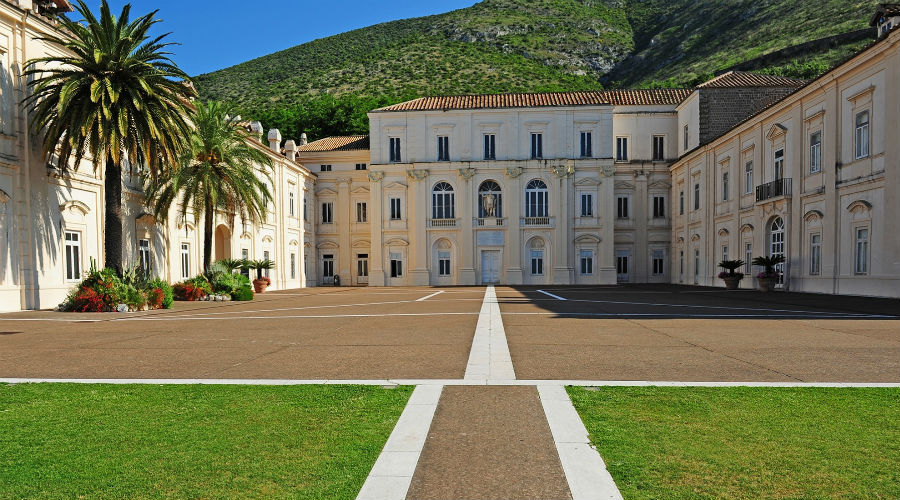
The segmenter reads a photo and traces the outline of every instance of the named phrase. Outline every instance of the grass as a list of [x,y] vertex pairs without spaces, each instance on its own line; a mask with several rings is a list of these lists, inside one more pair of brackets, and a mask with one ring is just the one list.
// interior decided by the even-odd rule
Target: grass
[[27,384],[0,386],[0,498],[11,499],[222,498],[355,498],[411,394],[411,387],[392,389],[356,386],[195,386]]
[[625,499],[796,499],[897,499],[900,494],[900,389],[860,388],[680,388],[667,387],[599,388],[595,390],[573,387],[568,390],[574,404]]

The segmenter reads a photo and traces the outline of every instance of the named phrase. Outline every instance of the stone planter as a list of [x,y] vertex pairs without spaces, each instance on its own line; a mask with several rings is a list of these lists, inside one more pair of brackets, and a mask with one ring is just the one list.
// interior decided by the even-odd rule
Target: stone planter
[[772,277],[770,278],[757,278],[758,286],[759,290],[763,292],[769,292],[773,290],[778,278]]
[[740,283],[744,276],[738,275],[734,276],[729,276],[722,278],[725,284],[727,290],[734,290],[739,288]]
[[253,282],[254,289],[256,293],[264,293],[269,284],[268,280],[258,279],[254,279]]

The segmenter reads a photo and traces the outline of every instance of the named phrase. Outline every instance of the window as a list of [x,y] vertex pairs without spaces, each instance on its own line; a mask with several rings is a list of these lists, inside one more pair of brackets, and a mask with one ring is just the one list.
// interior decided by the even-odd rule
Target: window
[[449,161],[450,154],[449,153],[449,136],[437,136],[437,153],[438,151],[437,160],[440,161]]
[[723,245],[722,248],[722,259],[723,261],[728,260],[729,248],[727,245]]
[[695,249],[695,253],[694,274],[694,284],[699,284],[700,262],[700,253],[699,249]]
[[390,220],[401,220],[402,216],[401,215],[401,198],[390,198]]
[[181,275],[183,279],[190,278],[190,245],[187,243],[181,243]]
[[[263,260],[267,260],[266,261],[270,260],[270,252],[268,251],[264,251],[263,254]],[[266,278],[270,276],[270,269],[263,269],[263,274]]]
[[582,193],[580,197],[581,208],[580,213],[580,217],[593,217],[593,210],[592,193]]
[[448,182],[439,182],[434,187],[432,191],[432,219],[455,219],[455,196],[453,188]]
[[304,221],[308,221],[308,205],[306,197],[304,197],[303,202],[303,219]]
[[745,264],[744,263],[745,269],[745,273],[750,274],[752,269],[751,267],[752,265],[752,243],[748,242],[745,242],[745,254],[744,258]]
[[629,258],[629,251],[616,251],[616,260],[617,274],[623,277],[629,275],[629,266],[628,262]]
[[333,224],[333,202],[326,202],[322,204],[322,224]]
[[652,275],[663,275],[664,273],[665,251],[661,249],[656,249],[652,251]]
[[496,138],[495,134],[484,134],[484,160],[492,160],[496,159]]
[[723,172],[722,177],[722,196],[723,194],[722,201],[729,201],[729,172]]
[[292,280],[297,278],[296,277],[296,254],[291,252],[290,257],[290,276]]
[[151,264],[150,241],[147,239],[141,239],[138,241],[139,259],[139,263],[142,274],[148,275],[151,271]]
[[292,217],[296,216],[295,215],[295,195],[292,191],[289,194],[289,215]]
[[442,251],[438,253],[438,258],[439,276],[444,277],[448,277],[451,275],[450,266],[450,252]]
[[855,274],[868,274],[868,259],[869,237],[869,232],[868,228],[855,228]]
[[662,161],[665,159],[664,136],[660,136],[656,135],[658,136],[653,136],[653,144],[652,159],[655,161]]
[[683,280],[684,270],[684,251],[680,251],[680,280]]
[[324,164],[320,165],[320,171],[323,172],[328,172],[332,171],[332,165],[328,164]]
[[359,171],[363,171],[367,170],[367,164],[365,163],[359,163],[355,164],[355,170]]
[[389,137],[389,162],[401,162],[401,143],[399,137]]
[[821,268],[821,233],[810,234],[810,262],[809,275],[816,275],[820,274]]
[[580,250],[580,274],[585,275],[593,275],[593,250]]
[[653,196],[653,218],[666,218],[665,201],[665,196]]
[[542,142],[543,133],[531,133],[531,159],[538,159],[543,157]]
[[580,137],[580,156],[583,158],[588,158],[592,157],[592,132],[581,132]]
[[[478,207],[478,218],[493,217],[502,218],[502,195],[500,186],[494,181],[489,180],[484,182],[479,186]],[[494,212],[491,214],[491,209]]]
[[356,202],[357,220],[358,223],[367,223],[367,202]]
[[685,193],[682,189],[679,194],[679,214],[682,215],[684,214],[685,206]]
[[[249,259],[249,250],[245,248],[241,250],[242,259],[246,261],[247,260]],[[248,267],[244,267],[242,266],[241,270],[241,274],[249,278],[250,274],[250,271]]]
[[810,173],[817,173],[821,171],[821,143],[822,135],[820,131],[810,134],[810,162],[809,169]]
[[368,264],[368,254],[357,254],[357,277],[368,277],[369,273]]
[[700,185],[699,183],[695,183],[694,188],[694,210],[699,210],[700,206]]
[[543,269],[544,251],[532,249],[530,252],[531,268],[531,275],[543,275]]
[[866,157],[869,155],[869,128],[870,120],[868,111],[863,111],[856,114],[855,119],[855,158],[858,159]]
[[[772,222],[770,227],[769,242],[769,256],[773,257],[780,256],[785,256],[785,224],[783,218],[777,217]],[[778,274],[777,284],[780,285],[784,283],[784,277],[783,272],[785,267],[782,263],[776,265],[775,269]]]
[[744,194],[751,194],[753,191],[753,164],[752,160],[745,163],[744,176]]
[[774,180],[777,181],[783,179],[784,169],[784,149],[777,149],[774,154]]
[[546,185],[542,180],[534,179],[527,184],[525,193],[526,211],[526,217],[548,217],[548,194]]
[[683,148],[685,152],[688,150],[689,144],[689,127],[686,123],[683,128]]
[[617,196],[617,218],[627,219],[629,216],[629,198],[626,196]]
[[403,276],[403,273],[401,255],[397,253],[390,253],[390,278],[398,278]]
[[323,278],[332,278],[334,275],[334,258],[332,254],[324,254],[323,257]]
[[627,137],[616,137],[616,161],[620,162],[624,162],[628,161],[628,141]]
[[67,281],[77,281],[81,279],[81,247],[80,232],[70,231],[65,231],[65,256],[66,262],[65,275]]

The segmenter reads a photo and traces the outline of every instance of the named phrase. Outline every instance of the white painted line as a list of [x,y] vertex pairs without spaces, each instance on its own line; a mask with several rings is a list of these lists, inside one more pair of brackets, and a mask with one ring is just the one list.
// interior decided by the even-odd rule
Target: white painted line
[[598,452],[590,443],[588,433],[562,385],[539,386],[538,391],[569,487],[573,500],[622,500],[622,496]]
[[548,292],[541,289],[540,289],[536,291],[539,292],[543,294],[551,297],[557,300],[563,301],[567,301],[568,299],[559,296]]
[[442,385],[420,385],[415,389],[381,453],[376,461],[358,495],[356,500],[405,500],[417,463],[426,440],[442,389]]
[[418,302],[421,302],[445,292],[442,290],[440,291],[436,292],[421,298],[415,300]]
[[506,316],[517,315],[558,316],[579,316],[609,318],[623,317],[628,318],[653,318],[658,317],[675,319],[698,318],[724,318],[747,319],[789,319],[794,320],[817,319],[897,319],[892,316],[870,315],[850,315],[830,313],[808,313],[804,314],[790,313],[775,314],[771,313],[749,314],[716,314],[672,313],[605,313],[583,312],[505,312]]
[[482,307],[478,319],[469,358],[464,376],[465,380],[512,380],[516,378],[503,326],[501,314],[494,287],[489,285],[484,296]]

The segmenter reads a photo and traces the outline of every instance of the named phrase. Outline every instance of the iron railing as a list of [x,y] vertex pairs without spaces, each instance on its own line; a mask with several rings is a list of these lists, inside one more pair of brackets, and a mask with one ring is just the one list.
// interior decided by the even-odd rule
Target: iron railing
[[787,197],[791,196],[791,178],[782,178],[756,187],[756,201],[758,202],[782,196]]

